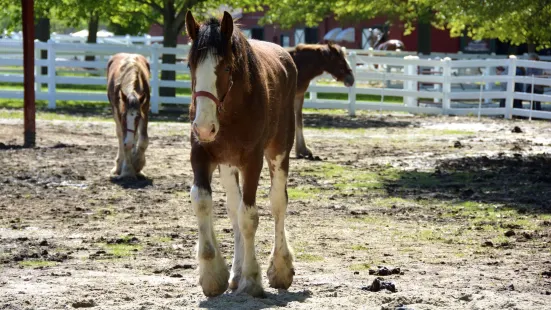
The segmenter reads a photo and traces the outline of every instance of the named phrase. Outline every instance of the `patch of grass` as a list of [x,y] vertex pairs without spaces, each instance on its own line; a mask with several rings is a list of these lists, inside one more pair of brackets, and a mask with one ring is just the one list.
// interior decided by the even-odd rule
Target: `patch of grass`
[[33,268],[44,267],[49,267],[56,266],[57,264],[57,262],[49,261],[37,260],[39,261],[23,261],[19,262],[19,265],[23,267]]
[[354,271],[362,271],[369,270],[371,267],[371,265],[367,263],[362,263],[358,264],[353,264],[348,268]]
[[314,262],[323,261],[324,259],[323,257],[318,255],[307,253],[298,253],[297,256],[297,260],[299,260],[305,262]]
[[366,251],[369,249],[366,246],[362,245],[353,245],[351,248],[352,250],[357,251]]
[[435,130],[427,129],[421,129],[416,132],[418,134],[432,135],[434,136],[455,135],[472,135],[476,134],[476,132],[467,130],[463,130],[443,129],[433,129]]
[[[317,98],[321,99],[338,100],[348,100],[348,94],[344,93],[317,93]],[[360,94],[356,94],[356,100],[358,101],[381,102],[381,96],[379,95]],[[395,96],[385,96],[383,102],[388,103],[403,103],[403,98]],[[305,93],[305,98],[309,98],[309,92]]]
[[[36,114],[36,119],[41,120],[59,120],[80,122],[101,121],[112,121],[112,118],[93,116],[81,116],[73,115],[61,114],[50,112],[42,112],[38,111]],[[9,119],[23,119],[24,112],[21,110],[0,110],[0,118]]]
[[166,236],[157,238],[156,237],[156,241],[162,243],[167,243],[172,241],[173,239],[171,237]]
[[142,250],[143,246],[141,245],[137,245],[127,244],[121,243],[123,244],[106,244],[103,246],[108,252],[112,254],[116,257],[126,257],[131,255],[138,251]]
[[297,187],[295,188],[288,188],[287,191],[288,198],[291,200],[311,199],[319,196],[320,192],[320,190],[316,188],[311,188]]

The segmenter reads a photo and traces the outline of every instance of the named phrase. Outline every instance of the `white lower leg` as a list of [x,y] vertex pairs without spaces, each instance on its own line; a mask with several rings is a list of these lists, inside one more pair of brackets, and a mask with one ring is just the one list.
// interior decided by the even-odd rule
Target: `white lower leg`
[[232,222],[234,237],[234,254],[233,258],[229,285],[230,289],[237,289],[241,275],[242,269],[244,249],[243,248],[243,242],[241,232],[239,228],[238,217],[238,210],[242,195],[240,189],[238,181],[238,170],[229,166],[224,165],[220,165],[220,174],[221,182],[226,192],[228,216]]
[[190,192],[193,207],[198,221],[199,230],[198,239],[197,257],[199,261],[199,271],[200,277],[199,281],[206,296],[216,296],[222,294],[227,288],[229,274],[224,260],[219,250],[214,233],[212,219],[212,198],[210,193],[205,189],[199,188],[194,185]]
[[111,174],[116,175],[120,175],[124,158],[124,149],[123,136],[120,122],[116,117],[115,120],[116,132],[119,144],[117,154],[115,161],[115,165],[113,169],[111,170]]
[[261,282],[260,268],[255,255],[255,248],[254,241],[259,219],[257,208],[256,206],[248,206],[241,202],[238,213],[238,218],[239,226],[243,239],[243,249],[244,251],[241,277],[238,288],[238,292],[244,292],[253,296],[263,296],[264,294]]
[[272,183],[270,193],[271,210],[275,221],[275,231],[274,246],[271,255],[267,273],[271,287],[287,289],[292,284],[294,273],[293,260],[293,256],[287,241],[284,222],[287,208],[287,196],[286,191],[287,173],[281,167],[282,158],[286,155],[276,156],[276,158],[272,163],[273,170]]

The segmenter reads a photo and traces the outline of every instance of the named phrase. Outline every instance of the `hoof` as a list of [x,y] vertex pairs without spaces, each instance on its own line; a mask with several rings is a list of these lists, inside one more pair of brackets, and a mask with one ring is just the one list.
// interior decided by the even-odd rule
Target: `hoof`
[[269,280],[270,287],[278,289],[288,289],[292,284],[295,273],[294,268],[292,262],[292,257],[290,254],[285,256],[276,258],[272,257],[270,261],[269,267],[267,271],[267,275]]
[[226,291],[228,287],[229,272],[224,260],[219,253],[213,252],[214,256],[209,259],[204,259],[207,253],[202,253],[200,257],[199,272],[200,276],[199,281],[205,296],[210,297],[218,296]]
[[255,279],[251,277],[243,277],[240,281],[236,293],[239,294],[245,293],[253,297],[260,298],[264,298],[267,296],[266,295],[262,287],[259,277]]
[[120,175],[121,169],[116,167],[114,167],[110,172],[111,176],[116,176]]
[[232,275],[230,277],[229,285],[229,289],[236,291],[238,289],[240,280],[240,276],[236,276]]

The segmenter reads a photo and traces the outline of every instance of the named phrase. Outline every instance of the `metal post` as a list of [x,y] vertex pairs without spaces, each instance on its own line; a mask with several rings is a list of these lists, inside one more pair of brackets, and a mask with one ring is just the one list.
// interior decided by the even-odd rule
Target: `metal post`
[[24,147],[34,147],[36,144],[36,129],[35,118],[36,110],[35,101],[34,82],[35,78],[34,73],[34,22],[34,0],[22,0],[22,2],[23,43],[24,63]]

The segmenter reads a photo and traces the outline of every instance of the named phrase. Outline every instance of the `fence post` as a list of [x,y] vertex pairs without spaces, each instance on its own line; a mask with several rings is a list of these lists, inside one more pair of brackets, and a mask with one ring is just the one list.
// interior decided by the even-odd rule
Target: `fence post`
[[[496,71],[495,67],[486,67],[484,71],[483,70],[483,75],[489,76],[494,75],[495,75]],[[493,89],[494,83],[490,83],[486,82],[485,85],[485,91],[490,91]],[[485,103],[492,103],[492,99],[490,98],[486,98],[485,101]],[[493,53],[494,55],[492,56],[495,56],[495,54]]]
[[[310,89],[309,94],[309,100],[313,102],[317,100],[317,92],[315,91],[311,91]],[[317,80],[318,79],[314,78],[309,85],[309,87],[313,85],[317,85]]]
[[144,34],[145,40],[145,45],[150,45],[152,44],[151,35],[147,34]]
[[35,83],[34,87],[35,93],[35,98],[39,97],[39,93],[41,92],[41,85],[40,81],[41,73],[41,66],[35,63],[38,61],[40,61],[41,57],[41,50],[39,46],[40,42],[39,40],[35,40],[35,53],[34,58],[35,62],[34,66],[35,78]]
[[[442,67],[438,66],[436,66],[432,68],[432,70],[434,74],[439,73],[441,76],[442,72]],[[435,92],[441,92],[442,86],[442,84],[438,83],[434,83],[433,86]],[[439,98],[434,98],[433,102],[436,103],[441,103],[442,100]],[[440,60],[440,58],[439,57],[435,57],[435,60]],[[433,75],[432,73],[431,75]]]
[[443,60],[444,64],[443,65],[443,83],[442,87],[443,97],[442,109],[443,109],[442,113],[447,116],[451,107],[451,101],[450,97],[451,89],[451,58],[447,57],[446,56]]
[[[348,113],[349,111],[349,116],[355,116],[356,108],[356,87],[357,83],[353,83],[355,84],[350,87],[349,86],[348,98],[349,102]],[[349,56],[349,60],[353,75],[356,77],[356,73],[357,59],[356,52],[351,52]]]
[[51,39],[47,41],[48,47],[48,57],[47,61],[48,71],[48,109],[56,109],[56,69],[55,65],[56,55],[54,44],[54,41]]
[[[413,76],[417,75],[417,71],[418,69],[416,64],[413,62],[410,64],[406,65],[404,69],[405,71],[405,75],[409,76]],[[418,92],[417,85],[418,85],[417,81],[408,80],[404,82],[404,90],[412,92]],[[408,96],[404,96],[403,98],[405,106],[410,107],[416,107],[416,97]],[[411,60],[416,60],[420,57],[416,56],[409,55],[404,57],[404,59]]]
[[127,47],[128,46],[132,45],[132,42],[131,37],[128,33],[125,37],[126,43]]
[[512,118],[513,110],[513,106],[515,91],[515,80],[517,63],[517,57],[514,55],[510,55],[508,62],[508,73],[509,81],[507,82],[506,97],[506,110],[504,116],[505,118],[510,119]]
[[151,81],[151,112],[155,114],[159,114],[159,100],[160,102],[159,93],[159,43],[154,43],[151,47],[150,67],[152,80]]

